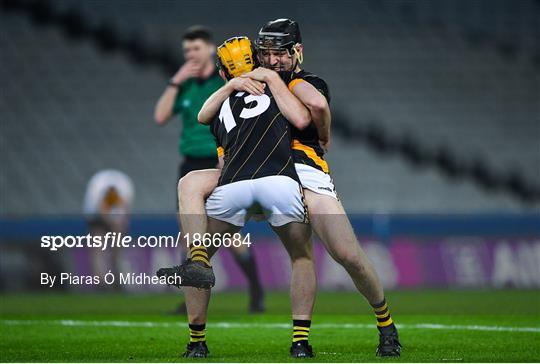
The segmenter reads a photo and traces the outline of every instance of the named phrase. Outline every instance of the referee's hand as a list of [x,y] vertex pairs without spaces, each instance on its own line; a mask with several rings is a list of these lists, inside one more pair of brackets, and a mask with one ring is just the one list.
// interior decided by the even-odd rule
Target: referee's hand
[[182,65],[173,77],[172,81],[177,84],[183,84],[187,79],[191,78],[198,77],[201,71],[201,66],[193,61],[188,61]]

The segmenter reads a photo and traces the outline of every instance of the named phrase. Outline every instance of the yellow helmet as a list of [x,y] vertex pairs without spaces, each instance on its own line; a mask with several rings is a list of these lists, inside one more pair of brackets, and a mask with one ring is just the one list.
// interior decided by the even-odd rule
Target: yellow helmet
[[222,69],[228,79],[234,78],[252,70],[257,66],[257,58],[252,44],[248,37],[243,36],[239,37],[233,37],[228,39],[217,48],[217,57],[218,55],[220,69]]

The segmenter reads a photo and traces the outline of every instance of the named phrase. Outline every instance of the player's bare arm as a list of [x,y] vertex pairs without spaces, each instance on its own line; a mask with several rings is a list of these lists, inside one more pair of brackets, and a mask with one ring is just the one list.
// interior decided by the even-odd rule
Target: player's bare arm
[[259,81],[248,78],[234,78],[229,81],[206,100],[198,115],[198,119],[199,123],[207,125],[211,122],[213,118],[219,111],[223,103],[230,95],[234,91],[244,91],[249,93],[252,95],[262,95],[264,92],[264,85]]
[[280,110],[288,121],[297,128],[301,130],[305,128],[310,124],[311,120],[310,112],[302,102],[290,92],[278,73],[266,68],[260,67],[252,71],[241,76],[243,78],[251,78],[266,83],[269,87]]
[[297,97],[309,110],[312,119],[317,129],[319,137],[323,145],[328,143],[330,139],[330,135],[331,115],[329,105],[325,97],[312,85],[308,82],[297,82],[292,89],[293,95]]

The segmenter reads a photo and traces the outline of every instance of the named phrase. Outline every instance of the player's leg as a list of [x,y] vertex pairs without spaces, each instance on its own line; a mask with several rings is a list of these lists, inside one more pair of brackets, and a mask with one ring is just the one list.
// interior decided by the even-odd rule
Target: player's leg
[[291,307],[293,320],[311,320],[314,305],[316,289],[316,277],[313,259],[312,243],[311,238],[311,228],[308,224],[298,223],[291,223],[278,227],[272,227],[284,245],[290,257],[292,266],[290,294],[291,300]]
[[311,228],[307,223],[307,209],[305,205],[301,187],[298,182],[291,178],[283,176],[271,176],[254,180],[254,187],[257,201],[261,206],[266,215],[269,222],[284,244],[291,258],[292,265],[291,286],[291,300],[293,324],[293,342],[290,350],[291,356],[295,358],[313,357],[312,350],[308,343],[308,339],[316,290],[316,277],[313,259],[311,236]]
[[[195,233],[202,234],[207,231],[207,224],[205,202],[217,185],[221,171],[217,169],[205,169],[207,170],[194,171],[181,178],[179,182],[178,189],[180,218],[182,229],[182,236],[187,235],[193,237]],[[251,250],[243,245],[239,247],[232,246],[230,249],[237,263],[244,273],[249,283],[250,302],[249,307],[250,312],[260,312],[264,311],[264,304],[263,300],[264,294],[258,275],[256,261]]]
[[[249,192],[249,188],[250,181],[241,181],[216,187],[206,201],[204,208],[208,214],[207,229],[210,239],[206,239],[202,242],[210,242],[221,241],[221,239],[214,239],[214,235],[233,234],[238,232],[245,223],[247,217],[247,208],[253,205],[253,196]],[[184,356],[191,357],[205,357],[208,352],[206,345],[204,330],[205,330],[207,310],[210,292],[208,291],[199,291],[192,289],[187,289],[185,293],[189,324],[192,341],[188,345],[187,350]],[[208,251],[211,255],[216,248],[213,243]]]
[[[185,287],[184,291],[186,303],[190,336],[190,340],[183,357],[206,357],[209,352],[206,343],[206,330],[207,314],[211,293],[210,289],[203,290],[191,287]],[[208,218],[208,231],[211,235],[216,234],[222,235],[226,233],[233,234],[240,231],[240,227],[229,224],[225,222],[210,218]],[[211,258],[218,249],[214,246],[208,248],[209,257]]]
[[324,243],[329,253],[338,263],[344,267],[351,277],[358,290],[361,292],[371,305],[379,304],[384,298],[383,289],[376,272],[368,257],[360,246],[347,216],[340,201],[330,196],[315,193],[309,190],[305,190],[305,195],[311,222],[314,230]]
[[379,355],[388,356],[398,356],[400,348],[396,329],[390,314],[381,283],[373,266],[366,254],[360,246],[353,229],[341,203],[338,199],[330,196],[316,193],[306,189],[305,196],[309,211],[311,224],[314,230],[324,243],[330,255],[340,264],[344,267],[351,277],[356,287],[364,296],[373,308],[377,321],[377,326],[381,334],[381,340],[378,350]]
[[[183,209],[180,218],[183,231],[182,236],[185,240],[184,242],[188,247],[190,258],[181,265],[172,267],[158,269],[157,276],[179,276],[182,282],[177,286],[188,286],[198,288],[211,288],[215,283],[215,277],[210,262],[207,248],[203,245],[204,234],[207,232],[204,199],[210,189],[217,184],[218,170],[204,170],[202,171],[193,171],[179,180],[179,208]],[[215,195],[214,202],[214,206],[219,207],[219,199],[223,194],[216,194],[218,188],[213,191],[211,197]]]
[[[249,192],[249,181],[240,181],[215,188],[204,204],[203,211],[207,211],[208,217],[204,215],[206,231],[209,235],[209,239],[204,239],[204,243],[217,241],[213,237],[215,234],[222,235],[226,233],[232,234],[238,232],[244,224],[247,217],[247,208],[253,205],[253,197]],[[186,301],[188,308],[188,318],[199,323],[206,320],[207,292],[196,292],[192,290],[186,290],[191,294],[186,294]],[[212,255],[216,247],[212,244],[208,250]]]
[[217,185],[220,174],[220,170],[216,169],[205,169],[207,170],[192,171],[180,179],[178,185],[178,194],[179,214],[182,230],[182,235],[187,234],[192,237],[195,233],[204,234],[207,230],[207,219],[206,215],[205,202]]
[[290,223],[280,227],[272,227],[280,238],[286,249],[291,259],[292,267],[290,290],[291,306],[293,326],[293,336],[290,352],[293,357],[297,358],[313,356],[312,349],[308,342],[312,316],[315,301],[317,284],[313,256],[311,234],[311,228],[308,224],[300,223]]
[[[184,160],[179,169],[179,177],[177,185],[177,206],[179,214],[178,217],[180,223],[182,242],[181,246],[182,256],[181,261],[184,261],[188,256],[189,251],[187,241],[184,237],[187,236],[191,237],[196,233],[203,234],[207,231],[206,214],[204,204],[206,199],[217,185],[220,173],[219,169],[207,169],[197,170],[196,166],[188,160]],[[186,303],[182,301],[172,313],[179,314],[187,314]]]
[[[180,183],[181,179],[185,176],[191,171],[195,170],[195,167],[191,161],[190,157],[185,157],[179,165],[178,168],[178,173],[176,181],[176,211],[179,212],[180,210]],[[187,258],[188,254],[187,244],[186,244],[185,240],[182,240],[182,244],[180,248],[181,252],[181,261],[183,261]],[[181,228],[180,220],[180,216],[178,216],[179,227]],[[185,311],[185,304],[184,309]]]
[[[179,217],[181,222],[182,232],[183,236],[187,235],[191,237],[195,234],[203,234],[207,232],[207,218],[204,204],[206,199],[214,189],[217,183],[219,177],[220,171],[216,169],[207,169],[209,170],[194,171],[181,178],[178,184],[178,191]],[[186,306],[190,306],[192,310],[188,310],[188,318],[190,325],[199,325],[206,322],[206,310],[210,295],[210,290],[201,290],[190,287],[185,287],[184,290],[186,302]],[[209,250],[209,259],[213,253],[213,250]]]
[[[214,285],[215,279],[213,271],[209,261],[208,252],[206,248],[200,244],[200,241],[194,241],[190,234],[188,241],[183,241],[187,246],[191,259],[182,264],[183,268],[182,272],[177,272],[182,278],[183,285],[188,286],[193,286],[199,288],[209,287]],[[180,189],[181,185],[180,180],[189,173],[206,168],[211,168],[217,166],[218,162],[217,156],[206,158],[197,158],[186,156],[180,168],[180,179],[177,186],[178,206],[180,209]],[[194,217],[195,223],[201,221],[199,217]],[[160,274],[167,274],[163,270]],[[203,232],[207,230],[197,230]],[[182,237],[186,236],[185,232]],[[191,214],[186,215],[191,217]]]

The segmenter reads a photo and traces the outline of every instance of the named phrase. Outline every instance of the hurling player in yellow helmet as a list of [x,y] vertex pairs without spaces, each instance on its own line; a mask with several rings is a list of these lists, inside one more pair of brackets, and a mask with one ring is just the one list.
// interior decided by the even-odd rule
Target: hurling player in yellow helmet
[[[308,109],[292,97],[288,99],[273,97],[276,85],[286,90],[286,86],[277,73],[266,81],[267,89],[259,82],[242,77],[246,72],[250,73],[257,64],[255,53],[248,39],[242,36],[228,39],[218,50],[220,74],[230,81],[210,97],[202,108],[213,116],[201,123],[208,124],[224,157],[224,164],[217,179],[204,179],[195,185],[200,189],[212,181],[215,187],[206,198],[201,198],[196,188],[190,187],[187,176],[180,181],[180,207],[183,233],[194,237],[201,234],[237,234],[254,212],[263,215],[286,247],[291,259],[291,286],[298,287],[302,282],[304,289],[291,289],[291,308],[293,320],[311,320],[316,289],[316,280],[310,236],[312,231],[307,222],[306,208],[292,157],[290,133],[291,125],[303,129],[309,121]],[[216,281],[209,260],[219,246],[204,247],[200,241],[191,241],[190,252],[192,258],[181,266],[159,269],[158,276],[179,276],[183,280],[178,284],[200,288],[211,288]],[[208,353],[206,342],[206,324],[210,290],[185,289],[190,335],[190,340],[184,357],[206,357]],[[183,222],[186,217],[201,217],[199,221],[191,224]],[[192,176],[209,171],[196,171],[188,174]]]
[[248,38],[244,36],[234,37],[228,39],[218,47],[217,52],[219,62],[219,66],[228,80],[240,76],[245,73],[252,71],[258,64],[252,44]]

